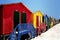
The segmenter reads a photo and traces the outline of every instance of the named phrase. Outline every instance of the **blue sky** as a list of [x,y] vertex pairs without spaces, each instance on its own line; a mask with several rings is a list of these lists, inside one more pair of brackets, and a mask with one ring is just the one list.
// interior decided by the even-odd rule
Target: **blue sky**
[[26,7],[28,8],[33,12],[38,11],[36,10],[40,10],[43,14],[46,14],[53,17],[58,19],[59,17],[60,19],[60,0],[0,0],[0,4],[4,4],[13,3],[21,2],[25,4],[24,5],[28,6]]

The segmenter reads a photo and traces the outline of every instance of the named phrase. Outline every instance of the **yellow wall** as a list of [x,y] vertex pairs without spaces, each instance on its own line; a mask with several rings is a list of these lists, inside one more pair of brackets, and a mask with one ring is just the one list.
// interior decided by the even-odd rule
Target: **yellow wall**
[[50,27],[53,27],[54,23],[54,19],[52,17],[51,20]]
[[[41,17],[41,19],[39,20],[42,23],[42,16],[44,15],[39,11],[33,13],[33,26],[34,26],[34,28],[36,28],[36,16],[38,16]],[[41,20],[41,21],[40,20]]]

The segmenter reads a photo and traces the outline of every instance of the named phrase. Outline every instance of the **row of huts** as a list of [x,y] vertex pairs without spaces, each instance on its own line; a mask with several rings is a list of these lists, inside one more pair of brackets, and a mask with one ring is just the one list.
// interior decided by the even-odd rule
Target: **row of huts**
[[[33,12],[30,11],[28,8],[26,8],[26,6],[23,3],[4,4],[0,5],[0,22],[1,24],[0,24],[0,35],[6,35],[11,33],[13,29],[15,28],[17,24],[19,24],[19,23],[22,24],[22,23],[32,23],[35,29],[37,28],[37,29],[39,28],[40,29],[42,27],[46,31],[46,24],[50,25],[49,23],[51,22],[49,22],[49,17],[47,15],[44,15],[41,13],[41,11],[37,11],[33,13]],[[46,22],[45,21],[44,18],[47,20]],[[47,28],[49,28],[48,26]],[[53,26],[53,23],[52,23]],[[48,18],[48,19],[47,18]],[[47,22],[48,21],[48,22]],[[45,23],[44,22],[45,22]],[[44,27],[45,26],[45,27]]]

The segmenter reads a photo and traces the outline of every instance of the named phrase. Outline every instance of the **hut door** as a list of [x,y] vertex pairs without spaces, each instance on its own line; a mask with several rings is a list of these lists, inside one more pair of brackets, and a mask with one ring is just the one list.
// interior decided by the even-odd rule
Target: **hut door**
[[36,24],[37,28],[36,32],[37,30],[37,35],[41,34],[40,33],[40,17],[38,16],[36,16]]
[[44,22],[44,16],[42,16],[42,22]]
[[39,18],[40,17],[36,16],[36,25],[38,28],[39,24],[38,26],[39,22]]
[[14,12],[14,21],[13,19],[14,23],[14,29],[19,23],[19,12],[15,11]]
[[26,13],[23,12],[21,16],[21,23],[26,23]]

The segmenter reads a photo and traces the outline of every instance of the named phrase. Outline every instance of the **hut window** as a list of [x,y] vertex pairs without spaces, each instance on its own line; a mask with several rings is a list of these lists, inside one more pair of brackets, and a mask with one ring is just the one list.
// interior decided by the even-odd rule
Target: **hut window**
[[19,12],[18,11],[14,11],[14,15],[13,18],[14,16],[13,22],[14,20],[14,29],[19,23]]
[[26,23],[26,13],[24,12],[22,12],[21,17],[21,23]]

